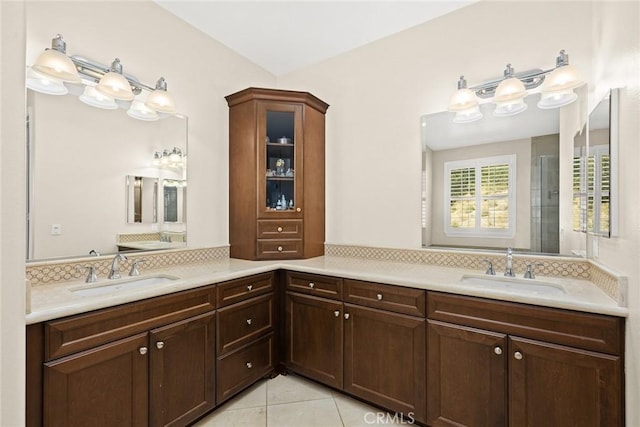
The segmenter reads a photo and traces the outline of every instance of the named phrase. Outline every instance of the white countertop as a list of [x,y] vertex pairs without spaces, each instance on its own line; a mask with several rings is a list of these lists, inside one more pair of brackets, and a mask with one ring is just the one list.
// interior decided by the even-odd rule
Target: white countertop
[[[71,290],[87,286],[101,286],[117,282],[102,277],[92,285],[79,281],[34,286],[31,290],[31,312],[26,315],[26,323],[31,324],[75,314],[195,288],[264,272],[282,269],[383,283],[444,292],[595,313],[625,317],[629,314],[627,308],[622,307],[591,282],[574,279],[563,279],[539,276],[531,282],[542,281],[560,286],[566,293],[561,295],[550,295],[510,289],[493,289],[460,283],[462,276],[473,274],[482,275],[482,271],[426,265],[341,257],[324,256],[305,260],[277,261],[252,261],[229,259],[164,268],[146,272],[142,270],[139,278],[161,275],[171,275],[179,278],[172,282],[135,289],[118,291],[96,296],[80,296]],[[123,276],[122,281],[131,280],[129,276]]]

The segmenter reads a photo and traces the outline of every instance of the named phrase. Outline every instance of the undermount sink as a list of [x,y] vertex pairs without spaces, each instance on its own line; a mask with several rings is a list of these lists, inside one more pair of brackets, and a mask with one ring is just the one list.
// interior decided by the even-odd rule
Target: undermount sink
[[70,289],[75,295],[84,296],[96,296],[125,290],[129,290],[164,284],[178,280],[178,277],[167,275],[155,275],[153,276],[148,276],[126,279],[119,280],[111,282],[94,283],[85,285]]
[[460,281],[463,284],[489,289],[517,292],[523,292],[531,294],[544,295],[562,295],[566,294],[565,290],[561,285],[542,281],[535,279],[522,279],[498,276],[468,275],[463,275]]

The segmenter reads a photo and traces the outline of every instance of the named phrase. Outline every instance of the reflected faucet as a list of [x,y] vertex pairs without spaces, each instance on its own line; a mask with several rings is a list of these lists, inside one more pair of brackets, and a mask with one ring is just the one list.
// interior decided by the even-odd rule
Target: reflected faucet
[[511,247],[507,248],[506,263],[506,267],[505,271],[504,276],[511,277],[515,277],[515,275],[513,271],[513,252]]
[[128,259],[125,255],[118,253],[114,257],[110,271],[108,275],[108,279],[117,279],[121,278],[120,272],[119,269],[119,261],[124,261]]

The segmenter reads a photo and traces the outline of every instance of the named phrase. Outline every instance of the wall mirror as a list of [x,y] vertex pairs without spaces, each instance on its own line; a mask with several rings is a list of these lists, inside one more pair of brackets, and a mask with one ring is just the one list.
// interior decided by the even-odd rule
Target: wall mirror
[[572,166],[573,137],[581,124],[586,96],[586,88],[580,88],[578,101],[558,109],[539,109],[536,105],[541,95],[534,93],[526,97],[527,110],[517,115],[506,117],[494,117],[492,113],[493,105],[489,103],[479,105],[484,118],[473,123],[453,123],[454,113],[444,112],[426,115],[421,118],[422,134],[422,237],[423,247],[467,248],[504,251],[508,246],[519,252],[574,256],[583,254],[586,246],[586,236],[573,230],[570,217],[572,210],[570,177]]
[[[116,253],[118,235],[146,235],[159,240],[166,233],[178,234],[182,242],[186,233],[186,186],[182,186],[181,208],[176,210],[178,221],[165,222],[161,182],[165,180],[178,180],[186,183],[186,164],[159,164],[153,153],[171,152],[175,146],[183,153],[187,153],[187,117],[179,115],[170,116],[151,122],[132,119],[123,109],[105,110],[85,105],[75,96],[51,96],[27,90],[28,180],[28,227],[27,260],[87,256],[92,249],[102,254]],[[140,184],[140,192],[136,196],[136,183]]]

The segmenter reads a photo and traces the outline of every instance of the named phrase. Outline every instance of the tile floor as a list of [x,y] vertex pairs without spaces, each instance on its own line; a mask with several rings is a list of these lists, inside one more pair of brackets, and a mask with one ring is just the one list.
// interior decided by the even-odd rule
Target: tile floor
[[261,381],[220,407],[215,412],[196,423],[194,427],[350,427],[386,425],[390,426],[410,425],[409,420],[401,420],[396,416],[385,412],[298,376],[292,374],[285,376],[281,375],[273,379]]

